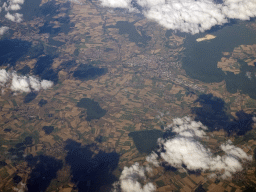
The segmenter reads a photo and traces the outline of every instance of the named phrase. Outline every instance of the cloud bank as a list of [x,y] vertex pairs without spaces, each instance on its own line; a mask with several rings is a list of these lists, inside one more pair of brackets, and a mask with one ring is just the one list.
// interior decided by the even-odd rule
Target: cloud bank
[[42,89],[47,89],[53,86],[53,82],[52,81],[44,80],[40,81],[37,77],[29,76],[20,76],[15,73],[17,72],[7,72],[6,70],[2,69],[0,71],[0,86],[5,87],[10,87],[11,90],[15,92],[24,92],[39,91]]
[[241,148],[234,146],[230,140],[228,142],[221,145],[220,148],[225,154],[222,156],[214,156],[209,149],[202,145],[198,140],[206,135],[205,131],[206,127],[199,122],[192,121],[190,117],[178,118],[173,120],[173,124],[166,128],[167,130],[171,130],[177,134],[174,137],[166,139],[159,139],[158,143],[160,147],[159,152],[159,156],[154,152],[145,159],[157,166],[159,166],[159,161],[157,160],[161,157],[165,161],[172,166],[176,168],[182,168],[185,164],[186,169],[196,171],[196,170],[217,172],[220,177],[224,179],[230,177],[235,173],[243,169],[242,164],[245,161],[251,161],[252,157],[247,155]]
[[[256,0],[223,0],[223,4],[217,4],[212,0],[134,0],[136,1],[128,0],[99,0],[102,6],[114,8],[125,8],[131,11],[139,11],[146,17],[160,24],[168,29],[177,30],[184,32],[195,34],[201,32],[211,29],[214,25],[222,25],[225,23],[229,22],[230,19],[235,19],[248,20],[252,17],[256,16]],[[133,5],[139,6],[139,10]]]
[[145,181],[146,177],[145,172],[148,171],[147,169],[139,165],[139,163],[136,163],[130,167],[124,167],[124,168],[121,174],[119,181],[114,184],[114,187],[113,192],[120,192],[118,191],[125,192],[153,192],[157,189],[156,188],[152,183],[148,183],[143,186],[137,181],[140,179]]

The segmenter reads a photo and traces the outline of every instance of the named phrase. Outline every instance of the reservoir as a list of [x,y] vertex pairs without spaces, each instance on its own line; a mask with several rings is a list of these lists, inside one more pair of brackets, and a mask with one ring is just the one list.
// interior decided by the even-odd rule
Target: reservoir
[[[184,46],[185,48],[184,53],[185,57],[182,59],[182,63],[183,67],[187,74],[192,78],[200,80],[200,81],[209,83],[214,82],[220,82],[225,80],[227,85],[227,90],[232,93],[234,93],[238,90],[242,90],[242,93],[248,94],[252,98],[256,98],[256,89],[255,85],[256,81],[255,75],[250,78],[246,77],[246,72],[252,72],[253,75],[256,71],[254,66],[249,66],[242,60],[238,61],[242,67],[240,69],[241,73],[235,75],[234,73],[229,72],[225,73],[219,68],[217,68],[217,64],[223,56],[222,52],[233,52],[234,48],[243,45],[249,45],[256,44],[256,35],[255,31],[247,27],[248,22],[242,21],[234,24],[230,24],[223,27],[217,30],[216,29],[203,33],[195,35],[186,35]],[[206,34],[210,34],[216,36],[216,38],[206,41],[197,42],[196,39],[204,37]]]

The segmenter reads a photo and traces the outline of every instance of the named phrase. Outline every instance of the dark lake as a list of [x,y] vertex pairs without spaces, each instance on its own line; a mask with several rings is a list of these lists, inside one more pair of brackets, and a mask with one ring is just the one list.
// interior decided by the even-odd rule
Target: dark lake
[[[182,61],[183,67],[187,74],[191,77],[207,83],[215,82],[219,82],[225,80],[227,84],[227,91],[234,93],[238,90],[240,90],[244,93],[249,94],[250,97],[256,99],[256,89],[255,85],[256,81],[255,75],[250,79],[245,75],[247,71],[256,72],[254,67],[250,67],[244,61],[238,61],[241,65],[241,73],[237,75],[230,73],[225,74],[221,69],[217,68],[217,63],[221,60],[222,56],[222,52],[232,52],[234,48],[242,45],[251,45],[256,43],[256,32],[246,27],[247,22],[239,22],[224,26],[217,30],[215,29],[206,33],[199,34],[195,35],[187,35],[184,46],[185,48],[184,54],[185,56]],[[216,38],[209,41],[196,42],[196,38],[204,37],[207,34],[211,34],[216,36]]]

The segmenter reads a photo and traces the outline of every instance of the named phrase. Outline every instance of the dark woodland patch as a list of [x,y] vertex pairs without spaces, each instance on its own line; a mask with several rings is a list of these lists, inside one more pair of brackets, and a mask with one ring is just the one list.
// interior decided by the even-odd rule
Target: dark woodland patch
[[195,190],[195,192],[206,192],[206,191],[203,187],[201,183]]
[[71,60],[69,61],[65,61],[60,64],[59,69],[60,70],[64,70],[69,72],[69,70],[73,67],[77,65],[75,60]]
[[87,115],[86,120],[89,121],[93,120],[94,119],[98,119],[102,117],[106,114],[107,111],[101,108],[98,102],[96,102],[92,99],[86,98],[82,98],[77,104],[77,106],[83,108],[87,109]]
[[12,129],[8,128],[4,129],[5,132],[11,132]]
[[93,67],[93,66],[89,64],[90,65],[84,64],[82,64],[77,67],[77,68],[74,72],[73,76],[82,80],[86,80],[95,79],[95,78],[103,75],[107,73],[107,68],[103,68]]
[[30,136],[28,136],[24,139],[23,144],[26,145],[31,145],[33,142],[33,138]]
[[55,129],[54,128],[53,126],[44,126],[42,129],[44,130],[45,134],[49,135],[51,133],[53,133],[51,132]]
[[164,133],[162,131],[158,130],[147,130],[143,131],[137,131],[129,133],[128,137],[132,137],[132,138],[134,142],[136,147],[140,153],[151,153],[155,148],[156,150],[157,144],[157,139],[163,136]]
[[47,100],[41,99],[38,104],[40,107],[41,107],[46,104],[47,104]]
[[12,159],[18,161],[23,159],[24,151],[25,150],[27,146],[31,146],[33,142],[33,138],[31,136],[27,136],[22,142],[18,143],[13,147],[8,150],[9,154],[10,154]]

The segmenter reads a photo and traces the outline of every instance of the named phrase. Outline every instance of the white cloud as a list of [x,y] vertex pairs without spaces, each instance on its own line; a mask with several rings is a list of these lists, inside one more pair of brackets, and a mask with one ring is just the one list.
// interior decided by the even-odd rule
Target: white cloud
[[16,11],[21,9],[20,5],[18,4],[12,4],[8,6],[7,10],[9,10]]
[[117,1],[113,0],[101,0],[103,6],[112,7],[125,8],[129,8],[131,3],[131,0],[115,0]]
[[71,2],[76,3],[82,5],[82,3],[78,0],[68,0]]
[[146,157],[146,161],[153,164],[154,166],[159,167],[158,156],[154,151],[152,153]]
[[42,80],[41,83],[41,88],[46,90],[47,89],[53,86],[53,82],[51,81],[46,80]]
[[30,76],[29,77],[29,81],[31,88],[35,90],[35,91],[39,91],[41,87],[40,82],[37,78]]
[[4,2],[1,9],[4,9],[7,13],[6,12],[5,18],[13,22],[19,23],[22,22],[23,14],[17,13],[18,12],[14,13],[10,13],[9,11],[13,12],[16,11],[20,10],[21,9],[21,5],[24,4],[24,0],[9,0],[6,2]]
[[7,13],[5,16],[5,18],[8,18],[6,19],[10,20],[14,22],[15,20],[15,16],[14,16],[8,12]]
[[233,156],[237,158],[241,158],[245,159],[252,160],[250,156],[249,158],[246,153],[240,148],[237,147],[231,144],[233,143],[229,140],[226,144],[222,144],[221,147],[222,150],[227,154],[231,156]]
[[8,11],[7,7],[7,3],[5,1],[2,6],[2,8],[3,8],[7,11]]
[[21,6],[24,2],[24,0],[8,0],[7,3],[8,1],[8,5],[5,1],[4,4],[3,3],[2,8],[6,9],[4,10],[7,11],[16,11],[21,9],[21,8],[20,4]]
[[175,137],[175,138],[170,140],[164,141],[166,140],[161,140],[160,143],[163,144],[163,150],[165,150],[165,152],[161,152],[161,157],[167,162],[174,167],[182,167],[183,164],[186,165],[189,170],[204,170],[209,169],[209,158],[211,155],[210,151],[206,149],[203,145],[196,141],[191,138]]
[[53,82],[46,80],[44,80],[40,81],[37,77],[31,76],[20,76],[15,73],[17,72],[7,72],[6,70],[2,69],[0,71],[0,84],[3,88],[5,86],[10,87],[11,90],[15,92],[24,92],[39,91],[42,89],[47,89],[53,86]]
[[2,69],[0,71],[0,85],[3,86],[6,84],[10,76],[8,72],[6,70]]
[[[221,145],[220,148],[226,154],[222,156],[214,156],[211,151],[200,143],[197,139],[204,137],[207,134],[203,131],[207,129],[199,122],[195,122],[189,117],[185,117],[183,118],[177,118],[173,120],[173,124],[166,129],[171,130],[177,134],[175,137],[164,139],[159,139],[158,143],[160,147],[159,152],[162,159],[172,166],[178,168],[182,168],[184,164],[188,170],[196,170],[218,172],[222,178],[226,178],[231,176],[236,172],[242,170],[242,162],[246,160],[252,161],[252,157],[247,155],[241,148],[234,146],[230,140],[226,143]],[[159,164],[157,158],[159,158],[156,153],[153,153],[147,157],[147,161],[157,165]],[[221,174],[219,173],[224,172]]]
[[15,22],[20,23],[22,20],[23,15],[19,13],[11,14],[9,13],[11,12],[7,12],[7,15],[6,13],[5,18],[7,18],[7,19],[12,21]]
[[15,91],[16,92],[29,92],[31,91],[29,82],[29,78],[24,76],[18,76],[18,75],[14,73],[15,74],[12,74],[11,90]]
[[[224,4],[217,4],[210,0],[136,0],[137,4],[141,6],[142,12],[147,18],[155,21],[166,28],[194,34],[208,30],[212,27],[216,25],[221,25],[228,22],[229,19],[236,19],[247,20],[256,16],[256,0],[224,0]],[[126,8],[130,10],[134,9],[132,5],[131,0],[101,0],[102,6],[111,7],[122,8]]]
[[143,186],[137,181],[140,179],[141,179],[145,181],[146,177],[145,173],[147,170],[147,169],[139,165],[139,163],[136,163],[130,167],[124,167],[124,168],[119,179],[119,181],[114,184],[114,192],[120,191],[125,192],[153,192],[157,189],[156,188],[152,183],[148,183]]
[[187,117],[180,118],[176,118],[173,120],[173,124],[170,125],[165,128],[165,130],[170,130],[171,128],[172,132],[174,132],[180,135],[180,136],[189,137],[200,137],[200,138],[206,135],[205,131],[203,131],[208,129],[200,122],[193,121],[190,117],[186,116]]
[[229,18],[236,19],[249,20],[251,16],[252,17],[255,17],[256,3],[256,1],[254,0],[225,0],[225,2],[223,8],[222,7],[223,14],[227,15]]
[[9,3],[14,4],[24,4],[24,0],[8,0]]

